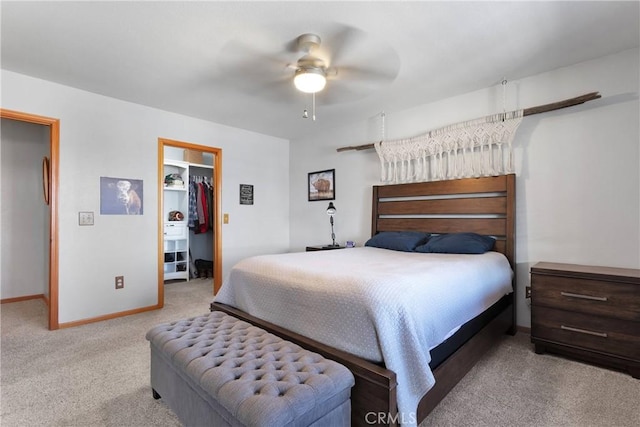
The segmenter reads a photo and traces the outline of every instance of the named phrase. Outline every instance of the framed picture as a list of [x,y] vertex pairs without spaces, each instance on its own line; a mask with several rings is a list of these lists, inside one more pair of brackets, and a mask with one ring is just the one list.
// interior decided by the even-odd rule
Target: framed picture
[[244,184],[240,184],[240,204],[243,205],[253,205],[254,201],[254,192],[253,185]]
[[143,181],[138,179],[120,178],[104,177],[100,177],[100,215],[143,215]]
[[335,200],[335,169],[314,172],[308,173],[308,201]]

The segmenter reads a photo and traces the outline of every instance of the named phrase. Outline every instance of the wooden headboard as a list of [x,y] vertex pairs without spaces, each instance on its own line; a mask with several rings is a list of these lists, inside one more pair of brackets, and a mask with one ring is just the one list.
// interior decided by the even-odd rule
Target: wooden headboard
[[496,238],[495,250],[504,254],[515,272],[515,173],[499,176],[404,184],[373,186],[372,213],[372,236],[382,231],[423,231],[438,234],[460,232],[474,232],[479,234],[492,236]]

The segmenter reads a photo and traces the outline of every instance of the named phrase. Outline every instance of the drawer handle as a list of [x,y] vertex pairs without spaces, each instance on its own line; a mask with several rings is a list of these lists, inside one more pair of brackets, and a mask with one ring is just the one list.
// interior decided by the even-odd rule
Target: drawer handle
[[599,301],[606,301],[609,299],[606,297],[600,297],[587,295],[571,293],[569,292],[561,292],[561,295],[566,297],[570,297],[583,299]]
[[607,333],[598,332],[575,328],[563,325],[559,327],[563,330],[565,330],[580,333],[597,336],[601,337],[606,338],[608,337]]

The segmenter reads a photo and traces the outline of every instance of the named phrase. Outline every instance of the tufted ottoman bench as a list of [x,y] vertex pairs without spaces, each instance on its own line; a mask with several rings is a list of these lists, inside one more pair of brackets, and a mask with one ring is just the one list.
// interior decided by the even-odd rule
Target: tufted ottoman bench
[[151,383],[154,399],[162,398],[186,426],[350,426],[350,391],[355,381],[350,371],[342,365],[293,344],[252,325],[221,312],[215,311],[201,316],[158,325],[147,332],[146,336],[151,348]]

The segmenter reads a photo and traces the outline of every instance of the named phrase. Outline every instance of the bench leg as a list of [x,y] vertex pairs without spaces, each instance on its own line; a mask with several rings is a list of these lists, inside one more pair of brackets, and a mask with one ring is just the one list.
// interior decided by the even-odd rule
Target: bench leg
[[157,400],[161,398],[161,397],[157,392],[156,390],[152,388],[152,394],[154,399]]

